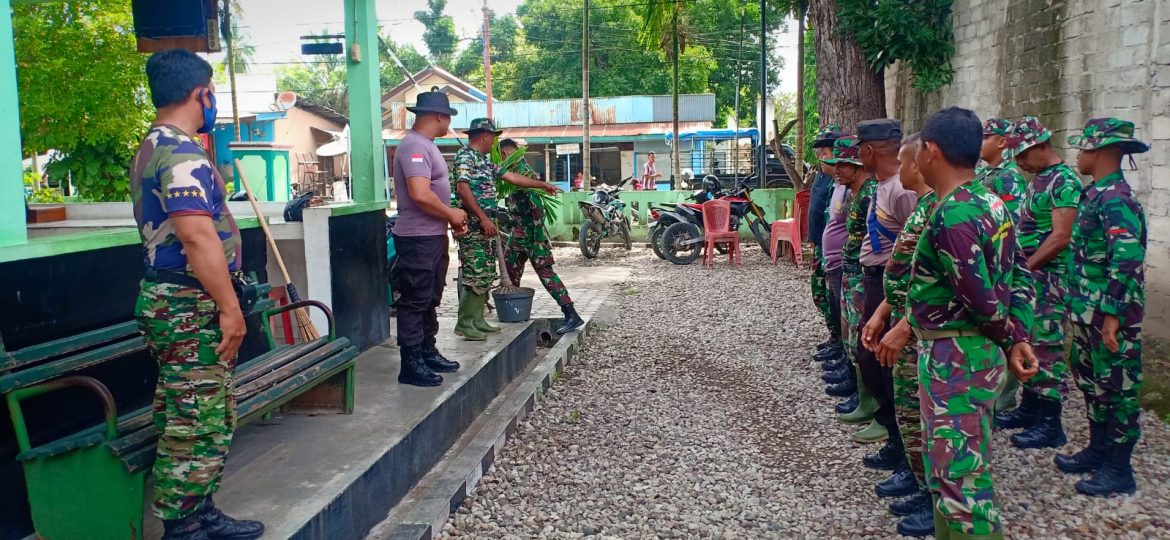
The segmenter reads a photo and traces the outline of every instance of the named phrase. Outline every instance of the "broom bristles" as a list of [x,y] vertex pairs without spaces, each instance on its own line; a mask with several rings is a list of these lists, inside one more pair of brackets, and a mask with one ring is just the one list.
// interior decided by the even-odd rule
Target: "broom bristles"
[[312,322],[307,308],[299,308],[293,311],[297,321],[298,331],[302,342],[309,342],[319,339],[320,335]]

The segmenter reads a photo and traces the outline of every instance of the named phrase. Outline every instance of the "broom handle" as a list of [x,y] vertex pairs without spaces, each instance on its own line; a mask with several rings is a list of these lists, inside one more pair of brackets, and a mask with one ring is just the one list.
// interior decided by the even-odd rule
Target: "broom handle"
[[286,284],[292,283],[285,265],[274,239],[270,231],[263,213],[247,181],[240,160],[234,160],[238,176],[243,186],[248,199],[258,219],[263,232],[267,240],[268,246],[272,251]]

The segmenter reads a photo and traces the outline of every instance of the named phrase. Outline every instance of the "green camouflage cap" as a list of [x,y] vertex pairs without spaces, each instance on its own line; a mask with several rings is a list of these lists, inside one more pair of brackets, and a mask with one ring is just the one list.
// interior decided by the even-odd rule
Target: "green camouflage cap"
[[1115,118],[1096,118],[1088,121],[1081,134],[1070,136],[1068,140],[1070,144],[1082,150],[1096,150],[1111,145],[1117,145],[1121,147],[1123,154],[1143,153],[1149,151],[1149,146],[1145,143],[1134,138],[1135,127],[1133,123]]
[[814,139],[813,146],[815,148],[820,148],[824,147],[831,148],[835,140],[841,136],[841,126],[838,124],[826,124],[828,125],[823,125]]
[[860,144],[857,137],[852,135],[838,138],[834,143],[833,148],[832,158],[823,160],[825,164],[834,165],[844,163],[852,164],[861,167],[862,163],[860,160]]
[[1051,132],[1035,116],[1026,116],[1013,125],[1007,136],[1007,148],[1013,158],[1018,156],[1026,150],[1038,144],[1046,142],[1051,138]]
[[471,134],[480,131],[488,131],[493,133],[496,135],[500,135],[503,131],[496,128],[493,121],[488,118],[476,118],[471,121],[469,128],[462,130],[464,133]]
[[985,121],[983,128],[983,136],[998,135],[1003,136],[1007,136],[1012,127],[1012,124],[1009,120],[1001,118],[990,118]]

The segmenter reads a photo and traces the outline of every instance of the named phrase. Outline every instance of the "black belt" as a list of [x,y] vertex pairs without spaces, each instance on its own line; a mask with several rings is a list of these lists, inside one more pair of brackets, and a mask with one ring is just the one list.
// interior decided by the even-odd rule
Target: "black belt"
[[[254,305],[263,295],[267,290],[267,286],[263,287],[253,279],[245,276],[242,272],[237,271],[230,274],[233,287],[244,313],[249,313]],[[195,277],[189,274],[162,269],[148,267],[144,276],[145,280],[157,283],[171,284],[195,289],[203,292],[207,292],[202,283]]]
[[843,273],[850,274],[857,274],[861,273],[861,265],[854,263],[842,263],[841,268]]
[[867,277],[881,277],[884,275],[885,265],[875,265],[873,266],[862,266],[861,269],[862,274]]
[[144,277],[146,280],[158,283],[172,284],[197,289],[205,292],[203,284],[196,278],[188,274],[163,269],[153,268],[147,268]]

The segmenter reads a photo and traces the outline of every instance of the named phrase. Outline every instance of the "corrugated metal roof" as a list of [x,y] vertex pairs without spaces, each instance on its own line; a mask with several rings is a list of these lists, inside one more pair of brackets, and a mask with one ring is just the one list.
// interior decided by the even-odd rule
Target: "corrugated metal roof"
[[[493,103],[492,116],[500,126],[535,126],[551,127],[569,125],[583,121],[583,108],[581,99],[556,99],[550,100],[499,101]],[[599,126],[613,124],[669,122],[673,115],[672,96],[621,96],[591,99],[591,124]],[[685,122],[713,122],[715,118],[715,96],[710,94],[680,96],[679,109],[679,120]],[[406,110],[407,103],[392,102],[384,105],[383,116],[383,129],[399,130],[407,128],[413,121],[413,115]],[[451,107],[460,112],[453,118],[452,126],[456,129],[466,127],[472,119],[487,116],[487,104],[482,102],[451,103]]]
[[[637,137],[651,136],[664,138],[666,134],[672,132],[672,122],[649,122],[641,123],[594,125],[590,127],[590,138]],[[575,139],[579,140],[583,138],[583,127],[579,125],[503,128],[502,138],[520,138],[529,140],[554,139]],[[680,122],[680,132],[707,129],[711,128],[711,122]],[[384,141],[396,142],[401,141],[407,130],[383,130]],[[446,136],[439,139],[455,139],[457,134],[450,133]],[[466,135],[461,133],[457,136],[465,139]]]

